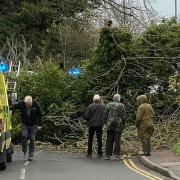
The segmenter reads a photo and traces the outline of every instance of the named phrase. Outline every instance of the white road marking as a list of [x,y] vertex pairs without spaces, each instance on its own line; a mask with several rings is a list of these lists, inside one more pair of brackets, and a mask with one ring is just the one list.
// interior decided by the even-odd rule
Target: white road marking
[[[22,169],[21,170],[20,179],[23,180],[25,180],[26,169],[24,168]],[[27,166],[30,162],[31,161],[26,161],[24,164],[24,166]],[[41,153],[42,152],[44,151],[42,150],[39,151],[34,154],[37,155]]]
[[42,152],[44,151],[42,150],[39,151],[34,154],[37,155],[41,153]]
[[25,169],[21,169],[21,172],[20,179],[23,180],[25,179],[25,174],[26,170]]

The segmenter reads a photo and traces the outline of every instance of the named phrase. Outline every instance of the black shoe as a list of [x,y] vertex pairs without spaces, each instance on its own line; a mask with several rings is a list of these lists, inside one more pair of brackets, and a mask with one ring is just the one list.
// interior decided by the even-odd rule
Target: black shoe
[[110,160],[110,157],[108,156],[106,156],[105,160]]
[[151,156],[151,153],[143,153],[141,154],[138,155],[145,156]]
[[92,154],[87,154],[86,157],[90,159],[92,158]]
[[102,158],[104,156],[102,154],[98,154],[97,157],[98,158]]
[[33,161],[33,155],[31,153],[28,158],[28,161]]
[[33,159],[34,158],[30,157],[29,156],[28,161],[33,161]]
[[117,161],[121,160],[119,155],[116,155],[115,158],[116,162]]
[[27,158],[27,153],[25,151],[23,154],[24,159],[25,158]]

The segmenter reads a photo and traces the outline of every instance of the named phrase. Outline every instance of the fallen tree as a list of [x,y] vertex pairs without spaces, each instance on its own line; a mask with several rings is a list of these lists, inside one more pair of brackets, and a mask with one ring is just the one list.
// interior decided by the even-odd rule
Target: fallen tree
[[[52,145],[52,143],[38,143],[40,148],[46,150],[64,152],[73,152],[85,153],[87,149],[87,127],[85,121],[82,119],[76,118],[78,119],[72,119],[68,117],[64,116],[45,116],[46,121],[51,122],[51,124],[54,128],[54,136],[49,138],[59,141],[59,145]],[[152,138],[152,150],[154,151],[156,150],[169,149],[179,140],[180,136],[180,122],[179,120],[180,116],[179,107],[174,113],[168,116],[164,114],[160,117],[155,117],[157,118],[154,124],[155,126],[155,130],[154,134]],[[123,133],[122,138],[121,144],[122,148],[122,154],[127,154],[136,155],[142,149],[140,141],[137,137],[137,134],[135,125],[131,123],[126,124],[126,128]],[[105,147],[106,135],[104,127],[103,143],[103,147]],[[93,150],[95,154],[97,146],[96,142]],[[63,133],[64,127],[67,130]]]

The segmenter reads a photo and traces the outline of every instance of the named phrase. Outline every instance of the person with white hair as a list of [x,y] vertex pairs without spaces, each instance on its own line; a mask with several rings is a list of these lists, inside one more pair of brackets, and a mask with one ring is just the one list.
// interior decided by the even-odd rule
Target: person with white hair
[[92,158],[92,151],[93,139],[95,132],[96,134],[98,145],[98,155],[97,155],[99,158],[102,157],[103,154],[102,149],[102,128],[104,124],[104,112],[105,106],[101,101],[101,97],[98,95],[94,95],[93,99],[93,103],[88,106],[85,113],[85,116],[84,116],[87,121],[89,129],[88,132],[88,145],[87,156],[88,158]]
[[42,113],[41,110],[40,105],[35,101],[33,101],[32,97],[28,95],[24,99],[24,101],[21,101],[12,105],[11,110],[13,111],[16,109],[20,110],[21,114],[22,130],[22,150],[24,154],[24,157],[26,157],[27,149],[27,141],[30,140],[29,147],[29,155],[28,160],[31,161],[33,160],[33,156],[35,149],[35,137],[37,129],[40,130],[41,128]]
[[[105,109],[105,119],[107,132],[106,149],[106,160],[109,160],[113,153],[115,155],[115,159],[118,160],[120,160],[120,144],[121,136],[125,127],[126,117],[126,113],[124,105],[121,103],[120,102],[121,97],[119,94],[115,94],[113,97],[113,102],[108,103]],[[115,148],[114,145],[114,143],[115,144]],[[114,146],[114,150],[113,149]]]

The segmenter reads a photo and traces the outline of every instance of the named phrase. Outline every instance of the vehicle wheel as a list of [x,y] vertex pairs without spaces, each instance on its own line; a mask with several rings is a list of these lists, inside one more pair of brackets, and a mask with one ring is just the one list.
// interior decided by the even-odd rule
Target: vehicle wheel
[[1,159],[0,166],[0,170],[5,170],[7,166],[6,152],[6,151],[5,147],[4,150],[2,154],[0,156],[0,161]]
[[6,152],[7,163],[8,162],[12,162],[12,157],[13,151],[14,147],[13,149],[13,144],[11,143],[10,147]]

